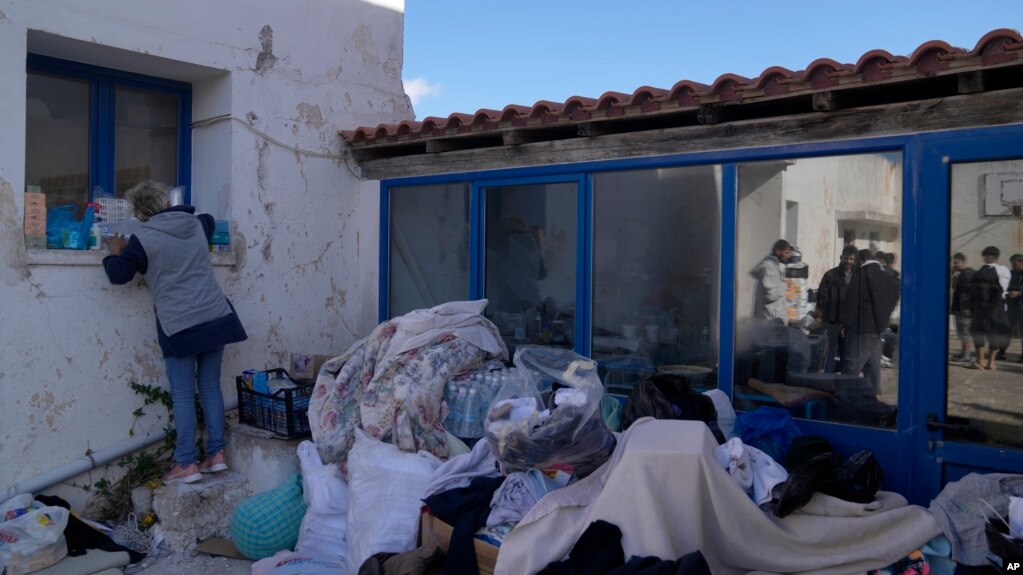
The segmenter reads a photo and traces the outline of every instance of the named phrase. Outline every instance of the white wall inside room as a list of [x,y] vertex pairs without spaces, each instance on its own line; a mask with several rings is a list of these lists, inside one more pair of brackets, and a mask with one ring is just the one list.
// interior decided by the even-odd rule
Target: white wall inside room
[[341,154],[339,130],[413,118],[402,84],[403,1],[317,0],[260,4],[258,10],[241,0],[212,3],[190,0],[169,4],[137,4],[102,0],[85,5],[69,0],[26,2],[0,0],[0,107],[6,127],[0,134],[0,280],[5,298],[0,345],[0,460],[20,463],[0,467],[0,487],[8,487],[80,457],[163,427],[155,408],[137,422],[130,414],[143,400],[129,389],[129,382],[166,386],[147,287],[138,280],[127,286],[109,286],[97,257],[79,253],[68,265],[38,265],[26,253],[22,233],[25,176],[26,56],[28,52],[189,82],[193,88],[193,122],[226,115],[230,118],[192,129],[191,199],[201,210],[231,221],[237,265],[216,268],[217,277],[236,307],[251,338],[228,348],[223,367],[224,396],[234,396],[233,375],[245,369],[284,366],[291,351],[338,355],[376,325],[379,221],[378,182],[359,181]]

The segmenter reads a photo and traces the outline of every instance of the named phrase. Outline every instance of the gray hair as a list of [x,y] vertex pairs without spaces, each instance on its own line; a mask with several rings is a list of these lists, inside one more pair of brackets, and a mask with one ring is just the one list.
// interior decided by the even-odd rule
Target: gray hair
[[125,196],[133,205],[136,217],[141,221],[145,222],[157,213],[170,207],[167,185],[150,180],[146,180],[136,185],[127,191]]

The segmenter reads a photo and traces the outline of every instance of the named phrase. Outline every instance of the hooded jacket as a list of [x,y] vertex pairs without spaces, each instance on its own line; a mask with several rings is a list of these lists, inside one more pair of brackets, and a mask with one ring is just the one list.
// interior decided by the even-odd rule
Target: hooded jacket
[[892,274],[888,273],[877,260],[869,260],[855,269],[843,303],[841,323],[851,334],[881,334],[888,327],[899,297],[899,284]]
[[213,218],[205,214],[195,217],[193,206],[176,206],[158,213],[141,226],[131,238],[121,255],[104,257],[104,268],[112,284],[127,284],[137,273],[144,274],[153,297],[159,340],[164,357],[181,357],[215,349],[227,344],[245,340],[247,336],[231,305],[217,283],[209,259],[208,242],[213,230]]
[[773,255],[768,255],[749,271],[749,275],[758,280],[754,291],[753,318],[768,320],[779,319],[784,322],[787,318],[787,309],[786,298],[787,284],[784,277],[784,271],[780,260]]

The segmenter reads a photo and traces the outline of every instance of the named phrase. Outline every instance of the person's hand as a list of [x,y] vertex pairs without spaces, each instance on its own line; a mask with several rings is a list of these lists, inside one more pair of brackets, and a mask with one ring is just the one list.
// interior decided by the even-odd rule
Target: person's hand
[[962,316],[966,318],[970,318],[972,314],[973,313],[969,310],[962,310],[961,312]]
[[104,238],[104,240],[107,245],[110,254],[116,256],[121,254],[127,242],[121,236],[113,236],[108,238]]
[[1017,298],[1020,297],[1021,293],[1020,291],[1011,291],[1007,292],[1007,297],[1011,299]]

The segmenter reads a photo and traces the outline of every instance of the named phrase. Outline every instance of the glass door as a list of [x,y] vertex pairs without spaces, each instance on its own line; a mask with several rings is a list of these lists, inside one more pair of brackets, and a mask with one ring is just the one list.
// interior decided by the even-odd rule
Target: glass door
[[[947,220],[947,225],[924,233],[945,249],[923,253],[925,275],[943,290],[922,299],[931,302],[923,347],[944,345],[946,354],[922,354],[922,379],[938,385],[920,385],[921,409],[919,415],[925,435],[921,442],[924,466],[920,478],[929,488],[928,496],[935,496],[943,486],[972,472],[1022,472],[1023,466],[1023,353],[1020,343],[1020,285],[1023,278],[1023,149],[1018,129],[1013,128],[935,142],[927,148],[923,170],[923,195],[933,198],[933,203],[923,205],[924,217],[935,223]],[[941,300],[943,308],[933,304]]]
[[576,347],[577,286],[579,199],[579,183],[560,181],[487,186],[483,188],[483,295],[489,302],[484,315],[497,325],[512,355],[516,345],[529,343],[572,349]]

